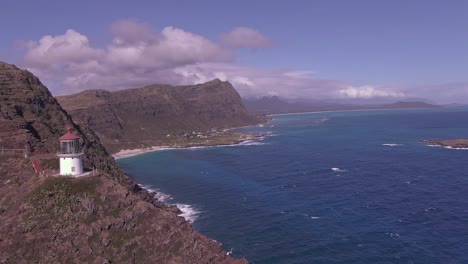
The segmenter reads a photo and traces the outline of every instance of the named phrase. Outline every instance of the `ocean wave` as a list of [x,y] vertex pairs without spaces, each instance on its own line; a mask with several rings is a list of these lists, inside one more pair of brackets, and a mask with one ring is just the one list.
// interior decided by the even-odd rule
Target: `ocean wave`
[[336,172],[343,172],[347,171],[336,167],[330,169],[333,171]]
[[[228,145],[231,146],[253,146],[262,145],[266,145],[266,143],[255,141],[257,140],[247,140],[245,141],[244,141],[238,144]],[[258,140],[263,140],[263,138],[259,138]]]
[[443,147],[447,149],[460,150],[468,150],[468,148],[458,148],[449,146],[445,146]]
[[327,117],[323,117],[318,120],[318,121],[322,123],[330,120],[331,119]]
[[201,212],[202,211],[197,210],[194,206],[186,204],[184,204],[176,203],[175,205],[177,206],[182,213],[180,214],[179,215],[189,222],[192,223],[196,220]]
[[162,192],[158,189],[151,187],[153,186],[147,185],[138,184],[140,187],[146,190],[151,194],[158,200],[166,204],[170,205],[169,201],[173,199],[174,198],[170,195]]
[[253,146],[266,145],[269,143],[258,142],[265,140],[266,137],[275,136],[278,135],[271,132],[267,132],[265,135],[257,137],[253,139],[248,139],[243,141],[239,143],[220,145],[197,146],[179,147],[169,147],[165,146],[143,149],[135,150],[131,150],[126,153],[125,152],[114,154],[113,156],[115,160],[127,158],[151,152],[165,151],[172,150],[196,150],[208,148],[225,147],[248,146]]
[[[181,213],[177,215],[182,217],[187,221],[191,223],[195,222],[201,212],[192,205],[179,203],[175,203],[176,207],[177,206],[182,213]],[[173,199],[174,198],[170,195],[162,192],[158,189],[156,189],[149,185],[146,185],[138,184],[140,187],[146,190],[158,200],[166,204],[167,205],[173,205],[175,204],[169,202],[169,201]]]
[[271,131],[267,131],[266,136],[271,137],[275,137],[280,135],[276,133]]
[[178,149],[197,150],[209,148],[216,148],[231,147],[248,146],[252,146],[267,145],[268,143],[259,142],[258,140],[262,140],[265,138],[257,138],[259,139],[251,140],[246,140],[242,142],[234,144],[219,145],[207,146],[198,146],[182,148],[175,148],[173,149]]
[[401,236],[397,233],[387,232],[386,235],[387,235],[393,239],[397,239]]
[[448,146],[444,146],[433,144],[428,144],[425,146],[432,147],[436,147],[448,149],[453,150],[468,150],[468,148],[459,148]]
[[123,152],[124,153],[117,153],[113,155],[114,159],[117,160],[132,157],[144,154],[151,152],[163,151],[168,150],[172,150],[179,149],[181,148],[173,147],[166,147],[162,146],[164,147],[152,147],[154,148],[141,149],[131,150],[127,153]]
[[383,146],[387,146],[392,147],[399,146],[403,146],[403,144],[393,143],[385,143],[381,145]]

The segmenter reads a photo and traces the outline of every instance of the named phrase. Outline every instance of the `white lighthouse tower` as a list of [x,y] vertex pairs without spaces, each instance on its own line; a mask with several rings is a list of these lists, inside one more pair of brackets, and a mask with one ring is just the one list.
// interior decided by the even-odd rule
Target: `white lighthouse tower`
[[77,176],[83,174],[83,165],[82,158],[84,153],[80,150],[80,138],[75,134],[71,132],[71,128],[68,126],[66,134],[59,138],[60,144],[60,149],[57,155],[60,160],[60,175]]

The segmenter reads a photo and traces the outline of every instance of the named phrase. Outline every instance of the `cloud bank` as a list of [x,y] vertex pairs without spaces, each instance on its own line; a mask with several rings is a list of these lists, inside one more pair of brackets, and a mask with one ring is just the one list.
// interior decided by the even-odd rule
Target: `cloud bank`
[[[243,97],[255,97],[273,95],[291,99],[310,99],[339,98],[363,99],[388,97],[399,99],[416,95],[411,87],[392,87],[369,85],[357,86],[345,81],[321,78],[317,77],[315,72],[310,70],[294,70],[283,68],[258,68],[239,65],[236,53],[239,49],[255,50],[274,47],[272,41],[255,29],[244,27],[237,27],[228,32],[221,33],[218,40],[211,40],[203,36],[174,27],[168,26],[156,31],[150,25],[130,20],[121,20],[110,25],[111,40],[106,44],[99,47],[93,44],[89,37],[73,29],[69,29],[62,35],[53,36],[45,35],[38,40],[26,42],[25,51],[21,65],[39,76],[55,95],[69,94],[88,89],[100,89],[115,90],[160,83],[177,85],[202,83],[217,78],[231,82]],[[459,88],[453,88],[445,100],[456,98],[456,94],[460,92]],[[442,87],[419,87],[431,93]],[[468,84],[460,91],[468,96]]]

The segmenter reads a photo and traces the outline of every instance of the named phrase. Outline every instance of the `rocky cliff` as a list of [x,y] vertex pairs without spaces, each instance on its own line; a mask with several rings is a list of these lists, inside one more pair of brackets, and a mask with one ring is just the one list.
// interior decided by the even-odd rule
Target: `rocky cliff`
[[178,137],[195,132],[205,132],[214,128],[221,128],[251,125],[259,122],[260,118],[249,115],[246,111],[239,95],[230,83],[217,79],[203,84],[184,86],[154,85],[140,88],[112,92],[101,90],[90,90],[75,94],[56,98],[80,125],[89,126],[94,130],[107,148],[112,151],[128,148],[138,148],[166,143]]
[[90,168],[95,167],[102,171],[109,173],[118,181],[122,183],[127,180],[123,172],[114,161],[92,130],[75,125],[71,118],[62,108],[51,94],[49,90],[41,83],[39,79],[29,72],[20,70],[12,65],[0,62],[0,147],[12,149],[18,149],[27,148],[31,155],[44,154],[51,154],[56,153],[58,146],[58,138],[63,135],[67,126],[72,127],[75,132],[83,139],[83,146],[85,154],[84,161],[85,167]]
[[[0,145],[8,149],[28,149],[29,157],[25,159],[22,153],[4,151],[0,152],[0,235],[0,263],[190,263],[242,263],[246,261],[233,259],[223,252],[219,244],[194,231],[188,222],[177,215],[177,208],[167,207],[153,198],[145,191],[140,189],[118,166],[91,129],[77,125],[52,96],[46,87],[30,72],[19,69],[12,65],[0,62]],[[50,176],[59,166],[54,154],[58,148],[57,138],[65,133],[65,126],[71,126],[76,134],[82,138],[85,155],[85,168],[98,168],[99,173],[82,178],[56,177]],[[46,176],[36,174],[30,163],[36,159],[46,172]]]

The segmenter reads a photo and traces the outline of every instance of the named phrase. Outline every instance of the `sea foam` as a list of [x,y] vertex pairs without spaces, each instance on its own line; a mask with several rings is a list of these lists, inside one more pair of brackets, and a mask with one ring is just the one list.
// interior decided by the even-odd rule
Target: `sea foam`
[[386,143],[381,145],[384,146],[395,147],[398,146],[403,146],[403,144],[391,143]]
[[330,169],[333,171],[336,172],[343,172],[347,171],[336,167]]
[[[182,213],[181,213],[177,215],[182,217],[187,221],[191,223],[195,222],[201,212],[193,206],[188,204],[176,203],[175,204]],[[157,199],[162,202],[168,205],[175,205],[169,201],[173,199],[174,198],[170,195],[162,192],[158,189],[156,189],[149,185],[145,185],[139,184],[140,187],[146,190],[151,194]]]
[[176,205],[182,213],[180,214],[179,215],[189,222],[192,223],[196,220],[201,212],[191,205],[185,204],[176,203]]
[[468,150],[468,148],[458,148],[454,147],[456,148],[449,146],[444,146],[432,144],[428,144],[425,146],[432,147],[437,147],[453,150]]

